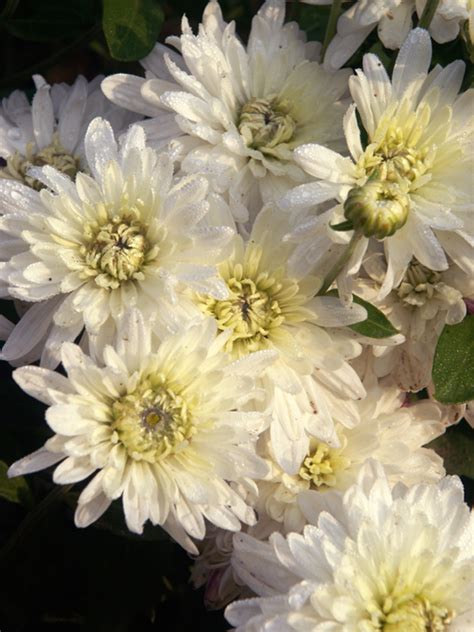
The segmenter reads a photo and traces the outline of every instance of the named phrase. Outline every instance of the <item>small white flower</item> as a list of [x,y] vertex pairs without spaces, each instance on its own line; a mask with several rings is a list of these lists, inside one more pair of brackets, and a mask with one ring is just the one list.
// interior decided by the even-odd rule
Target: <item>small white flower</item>
[[437,480],[444,475],[442,460],[435,452],[423,447],[445,431],[442,405],[427,400],[405,408],[405,393],[394,387],[380,387],[372,377],[371,384],[364,383],[368,395],[357,403],[360,421],[355,426],[348,428],[339,423],[335,428],[341,445],[336,448],[315,439],[311,439],[309,452],[301,463],[298,473],[291,476],[282,471],[271,457],[271,450],[266,449],[272,462],[272,472],[268,480],[259,482],[259,496],[256,506],[275,520],[284,524],[285,532],[302,531],[305,521],[296,501],[301,492],[311,489],[321,492],[332,490],[344,491],[355,481],[363,463],[370,457],[378,460],[384,467],[391,486],[400,481],[406,484],[412,484],[424,481]]
[[101,76],[89,82],[82,76],[78,77],[72,86],[62,83],[49,86],[39,74],[33,77],[36,89],[31,105],[23,92],[17,90],[8,97],[3,99],[0,109],[0,157],[6,160],[7,166],[0,168],[0,178],[7,178],[20,181],[36,189],[42,189],[44,184],[28,173],[29,169],[34,166],[50,165],[74,179],[77,172],[86,169],[84,140],[87,128],[92,119],[98,116],[106,118],[117,133],[123,130],[140,117],[114,105],[104,97],[100,89]]
[[458,477],[448,477],[435,484],[422,483],[409,488],[400,483],[392,490],[381,465],[372,460],[361,470],[358,481],[342,495],[335,492],[320,494],[311,491],[302,494],[300,505],[309,523],[301,535],[293,533],[285,538],[278,533],[271,536],[269,543],[260,542],[244,534],[234,535],[234,567],[239,576],[260,598],[234,602],[226,609],[226,616],[239,632],[280,631],[284,632],[323,631],[399,632],[436,630],[440,632],[466,632],[473,627],[472,593],[474,573],[472,543],[474,522],[467,506],[463,501],[463,489]]
[[[399,49],[413,26],[412,16],[416,13],[418,20],[422,15],[428,0],[359,0],[338,18],[337,32],[328,47],[325,57],[325,66],[331,69],[338,69],[352,56],[368,37],[373,30],[377,28],[379,38],[385,47],[391,49]],[[434,40],[439,43],[445,43],[453,40],[458,36],[461,27],[468,17],[472,6],[472,0],[440,0],[429,27],[429,33]],[[331,0],[301,0],[308,4],[331,4]]]
[[[377,56],[370,54],[364,57],[364,71],[351,78],[350,87],[355,103],[347,112],[344,122],[346,137],[352,158],[344,157],[320,145],[306,145],[295,150],[296,161],[320,181],[298,187],[286,196],[285,205],[308,205],[334,199],[346,203],[345,209],[364,234],[379,237],[387,236],[383,242],[388,265],[380,296],[386,296],[391,289],[399,285],[413,256],[425,267],[438,272],[448,268],[447,254],[459,267],[467,272],[473,256],[472,143],[474,127],[472,112],[474,90],[469,90],[458,96],[464,72],[464,63],[458,60],[442,69],[438,66],[427,74],[431,58],[431,41],[426,31],[417,28],[410,35],[398,55],[391,82]],[[357,249],[340,277],[357,273],[369,239],[363,235]],[[300,229],[300,248],[309,248],[305,245],[320,226],[308,222],[306,234]],[[368,144],[363,148],[356,116],[356,107],[368,136]],[[376,224],[371,224],[371,212]]]
[[359,278],[357,282],[356,293],[373,303],[386,314],[392,323],[405,337],[405,341],[398,346],[373,348],[374,357],[372,367],[378,377],[388,376],[404,391],[418,391],[430,385],[433,359],[438,339],[445,325],[452,325],[462,321],[466,313],[466,305],[463,299],[474,296],[474,265],[471,261],[471,273],[467,274],[451,263],[448,270],[440,272],[427,269],[415,259],[410,263],[404,276],[399,285],[384,298],[380,300],[378,296],[385,273],[386,266],[380,253],[372,252],[366,259],[364,266],[371,278]]
[[[284,25],[285,5],[284,0],[267,0],[254,19],[246,48],[236,35],[234,23],[225,24],[218,2],[212,1],[206,7],[198,34],[194,35],[185,16],[182,22],[182,36],[168,38],[168,42],[180,51],[180,56],[160,44],[142,62],[147,71],[146,79],[125,75],[116,75],[105,79],[102,85],[105,94],[117,104],[154,117],[143,124],[151,131],[150,138],[161,142],[175,135],[181,136],[172,143],[185,172],[207,172],[221,192],[228,191],[230,204],[237,219],[246,222],[249,208],[252,214],[260,209],[262,203],[279,197],[292,186],[308,180],[307,174],[293,161],[293,150],[302,143],[317,142],[334,147],[341,146],[343,105],[340,100],[346,90],[349,71],[327,73],[315,60],[319,59],[320,46],[306,41],[305,35],[294,22]],[[170,124],[171,111],[178,127]]]
[[277,359],[265,372],[262,383],[266,399],[260,404],[272,413],[270,434],[275,457],[284,470],[291,474],[296,473],[309,448],[309,436],[313,435],[332,444],[339,442],[333,428],[335,422],[354,424],[358,416],[353,401],[364,396],[365,391],[357,375],[347,361],[360,353],[360,344],[340,334],[346,326],[367,318],[365,309],[355,304],[345,307],[333,296],[315,296],[322,281],[311,268],[295,272],[292,265],[294,244],[282,241],[289,227],[289,215],[267,207],[258,214],[247,243],[241,236],[235,236],[233,254],[218,267],[220,277],[228,289],[228,298],[220,299],[203,295],[195,295],[194,300],[204,314],[215,318],[219,330],[228,332],[226,350],[237,358],[244,357],[251,352],[269,349],[277,352]]
[[[237,598],[253,596],[253,594],[234,572],[231,562],[233,551],[233,538],[234,532],[211,526],[207,528],[206,536],[199,548],[199,555],[195,560],[191,572],[190,580],[195,588],[205,586],[204,597],[204,603],[207,609],[221,609]],[[260,540],[265,540],[273,533],[280,530],[281,526],[263,514],[256,524],[248,527],[243,526],[242,531]]]
[[3,265],[0,271],[4,295],[34,303],[13,331],[2,351],[2,359],[26,363],[42,356],[42,364],[53,368],[59,361],[59,350],[62,342],[75,339],[85,327],[89,342],[100,348],[113,337],[116,324],[128,307],[137,305],[149,319],[158,313],[179,312],[180,306],[175,289],[179,283],[221,298],[226,296],[227,291],[223,282],[216,278],[215,262],[223,258],[222,249],[234,235],[231,228],[206,226],[205,218],[216,196],[208,198],[208,181],[202,176],[195,175],[174,179],[172,159],[165,153],[158,154],[146,145],[144,131],[134,125],[117,146],[111,126],[102,119],[94,119],[86,133],[85,150],[92,177],[78,172],[75,183],[50,166],[30,171],[34,177],[48,185],[48,189],[38,192],[16,181],[0,180],[0,202],[5,215],[0,220]]
[[49,405],[46,415],[47,423],[56,434],[39,450],[12,465],[8,475],[15,476],[40,470],[61,461],[52,477],[57,484],[71,484],[93,476],[79,497],[75,520],[77,526],[84,527],[98,519],[107,509],[113,500],[121,497],[127,525],[131,531],[141,534],[145,520],[163,526],[182,546],[197,554],[197,549],[188,536],[201,539],[205,536],[205,518],[215,525],[230,530],[239,530],[241,521],[251,525],[255,520],[253,511],[228,483],[244,477],[261,478],[267,471],[264,461],[256,456],[254,443],[265,422],[259,412],[241,412],[240,406],[250,398],[254,390],[254,378],[271,359],[271,352],[261,353],[235,363],[222,351],[226,335],[216,336],[216,323],[208,319],[164,339],[157,349],[140,313],[136,310],[128,313],[115,347],[107,346],[103,352],[104,366],[96,364],[75,345],[65,342],[60,355],[68,377],[37,367],[25,367],[15,370],[14,379],[26,392]]

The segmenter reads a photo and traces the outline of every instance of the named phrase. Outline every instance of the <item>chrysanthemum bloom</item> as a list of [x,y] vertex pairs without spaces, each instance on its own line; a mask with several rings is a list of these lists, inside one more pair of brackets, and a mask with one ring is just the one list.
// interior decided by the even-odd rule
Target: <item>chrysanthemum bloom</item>
[[84,140],[88,125],[96,116],[102,116],[107,119],[116,132],[124,131],[128,125],[141,117],[112,104],[105,98],[100,89],[101,76],[90,82],[80,75],[72,86],[63,83],[49,86],[40,75],[35,75],[33,79],[37,90],[33,97],[31,105],[23,92],[17,90],[8,97],[3,99],[0,109],[0,157],[6,160],[6,166],[0,169],[0,178],[7,178],[19,181],[38,190],[44,187],[43,183],[27,172],[34,166],[50,165],[73,179],[77,172],[87,168],[85,157]]
[[26,392],[49,405],[45,419],[56,434],[39,450],[12,465],[8,475],[14,476],[36,471],[62,461],[55,469],[53,479],[58,484],[76,483],[94,475],[79,497],[75,520],[77,526],[84,527],[98,519],[107,509],[113,500],[121,497],[126,521],[130,530],[141,534],[145,520],[161,525],[181,544],[191,552],[198,552],[188,535],[201,540],[205,533],[205,518],[215,525],[234,531],[240,529],[240,521],[251,524],[255,521],[254,512],[228,483],[244,477],[259,478],[268,472],[264,461],[256,456],[254,443],[265,422],[260,412],[241,412],[240,406],[249,400],[254,391],[254,378],[271,359],[272,352],[263,352],[234,363],[223,350],[226,335],[216,336],[216,323],[208,319],[164,339],[157,349],[140,313],[135,310],[127,314],[115,347],[107,346],[103,352],[104,365],[98,365],[70,342],[62,346],[61,359],[68,378],[40,367],[23,367],[15,371],[14,378]]
[[[340,68],[357,50],[363,43],[372,31],[377,28],[379,38],[385,47],[391,49],[399,49],[413,26],[412,16],[415,12],[418,20],[422,15],[428,0],[379,0],[375,1],[359,0],[339,17],[337,25],[337,32],[328,47],[325,57],[325,66],[332,69]],[[471,0],[440,0],[429,26],[429,33],[434,40],[439,43],[445,43],[453,40],[459,35],[460,29],[469,16]],[[331,0],[301,0],[309,5],[331,4]]]
[[[464,71],[464,63],[457,60],[443,69],[437,66],[427,75],[431,57],[431,41],[426,30],[416,29],[410,35],[398,55],[391,83],[378,57],[371,54],[364,56],[364,72],[360,71],[350,81],[350,88],[356,105],[349,110],[345,119],[345,134],[352,158],[344,157],[320,145],[306,145],[295,150],[295,160],[319,181],[298,187],[287,195],[285,204],[299,203],[302,198],[307,205],[313,199],[316,204],[332,198],[344,203],[345,216],[361,234],[361,241],[344,271],[357,272],[370,236],[383,240],[388,266],[381,292],[382,297],[399,285],[414,257],[425,267],[437,272],[448,269],[447,254],[462,269],[469,273],[468,265],[474,255],[472,247],[472,182],[473,160],[472,143],[474,127],[472,89],[457,97]],[[307,234],[300,232],[300,249],[313,239],[314,226],[309,224]],[[361,142],[355,106],[369,140],[364,148]]]
[[[196,589],[204,586],[204,603],[207,609],[221,609],[237,598],[253,596],[252,592],[235,573],[231,563],[233,551],[233,538],[234,532],[209,525],[205,538],[199,548],[199,555],[195,560],[191,571],[190,580]],[[242,530],[259,540],[265,540],[273,533],[282,529],[280,525],[263,514],[256,524],[248,527],[243,526]]]
[[338,331],[347,325],[366,319],[366,310],[358,305],[343,307],[337,297],[315,297],[322,281],[308,270],[300,274],[294,274],[291,267],[293,244],[281,242],[289,226],[289,215],[267,207],[258,214],[247,244],[241,236],[235,236],[233,254],[218,266],[219,274],[229,291],[228,298],[220,299],[201,294],[195,295],[194,300],[204,314],[215,318],[219,330],[229,332],[225,349],[236,358],[244,357],[251,352],[268,349],[278,352],[277,361],[265,371],[262,383],[265,393],[265,400],[261,405],[272,412],[271,439],[276,459],[287,472],[296,473],[309,448],[309,435],[316,435],[322,440],[337,444],[337,437],[334,432],[334,422],[339,421],[344,424],[356,424],[357,410],[352,400],[364,397],[365,391],[357,375],[346,361],[361,352],[361,346],[355,340],[343,337]]
[[370,384],[366,384],[367,396],[357,404],[360,421],[352,429],[336,424],[340,447],[335,448],[315,439],[310,440],[310,448],[296,475],[291,476],[282,471],[272,459],[272,472],[266,481],[259,482],[259,494],[256,506],[275,520],[283,523],[285,532],[302,531],[306,520],[297,503],[298,494],[310,489],[320,492],[331,490],[344,491],[355,482],[363,463],[370,457],[378,460],[384,467],[391,485],[400,481],[408,485],[424,481],[438,480],[445,474],[441,459],[434,451],[422,447],[444,432],[445,426],[442,406],[429,400],[419,402],[409,407],[404,407],[405,393],[394,387],[380,387],[373,378]]
[[54,367],[59,361],[59,350],[61,342],[74,340],[85,326],[89,341],[101,348],[114,334],[115,324],[129,306],[136,305],[150,318],[157,312],[177,312],[179,308],[175,287],[179,282],[222,299],[228,294],[224,283],[216,278],[214,263],[224,256],[220,251],[232,236],[233,230],[227,227],[209,227],[204,222],[209,208],[207,179],[196,175],[173,180],[173,165],[169,156],[146,147],[144,131],[133,125],[118,148],[110,125],[102,119],[94,119],[86,133],[85,150],[92,177],[78,172],[75,183],[50,166],[34,170],[32,175],[49,186],[38,192],[16,181],[0,180],[0,204],[5,214],[0,223],[2,265],[0,275],[3,285],[2,294],[34,303],[19,322],[2,350],[2,359],[25,363],[40,358],[44,366]]
[[403,632],[413,631],[466,632],[473,627],[472,595],[474,576],[472,542],[474,524],[467,505],[463,501],[463,489],[458,477],[447,477],[435,484],[419,484],[409,488],[400,483],[392,491],[382,467],[372,460],[362,469],[357,483],[344,494],[307,492],[302,495],[300,505],[309,523],[302,534],[272,535],[268,544],[241,534],[234,536],[235,557],[234,566],[238,574],[260,598],[235,602],[226,609],[226,616],[239,632],[275,631],[282,632],[324,631]]
[[410,263],[399,285],[380,301],[378,295],[385,273],[386,266],[382,257],[372,253],[367,257],[364,267],[370,278],[359,278],[357,282],[356,293],[374,304],[385,313],[392,323],[405,337],[405,342],[399,345],[385,348],[381,347],[373,348],[374,360],[372,366],[378,377],[390,376],[400,388],[406,391],[418,391],[430,385],[433,359],[438,339],[445,325],[452,325],[462,321],[466,314],[466,306],[464,298],[474,297],[474,260],[470,262],[471,273],[467,274],[451,263],[447,271],[438,272],[428,269],[415,259]]
[[150,139],[171,138],[170,111],[175,115],[179,138],[172,142],[185,172],[207,172],[220,191],[228,191],[230,204],[237,219],[246,222],[249,208],[253,212],[258,211],[262,204],[280,196],[291,186],[308,180],[307,174],[293,161],[293,150],[303,143],[318,142],[326,146],[341,147],[343,136],[341,124],[344,107],[340,100],[347,88],[348,70],[328,74],[315,60],[319,59],[320,46],[306,41],[305,35],[294,22],[284,25],[285,5],[284,0],[267,0],[254,19],[247,46],[235,35],[235,23],[225,24],[218,2],[212,1],[207,5],[197,36],[193,34],[185,16],[182,22],[182,36],[168,38],[168,42],[180,51],[180,56],[159,44],[142,63],[147,71],[146,79],[121,74],[108,77],[102,84],[105,94],[117,104],[153,117],[145,126],[151,130]]

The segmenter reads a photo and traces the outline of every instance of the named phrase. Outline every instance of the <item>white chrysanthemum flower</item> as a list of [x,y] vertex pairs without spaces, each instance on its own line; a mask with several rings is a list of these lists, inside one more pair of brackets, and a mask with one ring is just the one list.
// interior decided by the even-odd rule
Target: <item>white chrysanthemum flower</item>
[[[209,526],[204,540],[199,548],[199,556],[195,559],[191,572],[190,580],[196,589],[205,586],[204,597],[204,603],[207,609],[213,610],[222,608],[237,598],[255,596],[235,573],[231,563],[233,551],[233,538],[234,532],[215,527]],[[263,515],[256,524],[248,527],[243,526],[242,531],[260,540],[265,540],[273,533],[282,529],[279,524]]]
[[[356,104],[349,109],[344,120],[346,137],[352,158],[344,157],[321,145],[306,145],[295,150],[295,160],[320,181],[298,187],[286,196],[285,205],[319,203],[333,198],[343,202],[346,216],[361,233],[361,241],[340,277],[358,270],[368,243],[368,235],[383,240],[388,266],[381,292],[382,297],[400,283],[413,256],[426,267],[437,272],[448,268],[447,253],[466,273],[473,256],[472,189],[474,119],[472,115],[473,89],[457,96],[464,72],[464,62],[457,60],[443,69],[438,66],[427,74],[431,58],[431,41],[427,32],[417,28],[410,35],[398,55],[391,83],[379,59],[371,54],[364,56],[364,72],[360,71],[350,79],[350,88]],[[356,107],[368,136],[366,148],[362,146],[356,115]],[[307,234],[300,230],[299,236],[303,243],[312,240],[315,227],[309,223]]]
[[[367,38],[372,31],[377,28],[379,38],[385,47],[391,49],[399,49],[413,26],[412,16],[416,13],[418,20],[422,15],[428,0],[359,0],[338,18],[337,32],[328,47],[325,57],[325,66],[331,69],[340,68],[357,50]],[[429,26],[429,33],[435,41],[442,44],[453,40],[457,37],[464,22],[468,19],[472,4],[472,0],[440,0]],[[331,4],[331,0],[301,0],[307,4],[319,5],[324,4]]]
[[234,23],[225,24],[218,2],[212,1],[206,7],[198,34],[194,35],[185,16],[182,22],[182,35],[166,40],[180,51],[180,56],[159,44],[142,63],[147,71],[146,79],[128,75],[115,75],[104,80],[102,85],[105,95],[118,104],[154,118],[144,124],[151,130],[150,139],[167,140],[171,137],[170,112],[175,115],[179,138],[172,143],[186,172],[204,172],[210,175],[220,191],[228,191],[230,204],[238,221],[247,221],[248,209],[256,213],[263,203],[278,197],[292,186],[308,180],[307,174],[293,161],[293,150],[303,143],[317,142],[334,147],[341,146],[343,105],[340,100],[347,88],[348,70],[328,74],[315,60],[319,58],[320,45],[306,42],[305,34],[293,23],[284,24],[285,4],[283,0],[267,0],[253,20],[247,48],[236,35]]
[[380,301],[378,297],[386,268],[383,258],[374,253],[367,257],[364,267],[371,279],[359,278],[357,282],[356,293],[377,306],[389,318],[391,322],[404,336],[405,340],[402,344],[385,348],[381,346],[368,351],[374,355],[372,369],[379,378],[388,376],[404,391],[418,391],[429,386],[431,378],[433,359],[438,339],[445,325],[451,325],[461,322],[467,313],[464,298],[474,298],[474,260],[470,262],[471,272],[467,274],[452,263],[447,271],[438,272],[428,269],[415,259],[410,263],[399,285]]
[[223,350],[226,335],[216,336],[216,325],[210,318],[164,339],[156,350],[140,312],[136,310],[127,314],[115,347],[107,346],[103,354],[104,366],[96,364],[75,345],[65,342],[60,355],[68,377],[37,367],[23,367],[15,371],[14,378],[26,392],[49,405],[45,419],[56,434],[39,450],[12,465],[8,475],[15,476],[40,470],[61,461],[52,477],[57,484],[70,484],[93,477],[79,496],[75,518],[76,526],[85,527],[98,519],[114,500],[121,497],[127,525],[131,531],[141,533],[145,520],[161,525],[184,547],[197,554],[197,549],[188,536],[201,539],[205,536],[205,518],[217,526],[234,531],[240,529],[240,522],[255,523],[254,512],[228,483],[244,477],[260,478],[268,472],[265,462],[256,456],[254,443],[265,422],[260,412],[241,412],[240,408],[252,395],[256,377],[271,359],[272,352],[263,352],[234,363]]
[[88,125],[97,115],[106,118],[116,132],[124,131],[128,125],[140,117],[114,105],[104,97],[100,89],[101,76],[89,82],[82,76],[78,77],[72,86],[62,83],[49,86],[39,74],[33,77],[36,89],[31,105],[23,92],[17,90],[8,97],[3,99],[0,108],[0,157],[6,160],[7,166],[0,168],[0,178],[8,178],[22,182],[36,189],[42,189],[44,184],[28,173],[29,169],[34,166],[50,165],[73,179],[78,171],[87,170],[85,155],[84,140]]
[[[265,447],[261,454],[267,453],[271,461],[272,471],[267,480],[259,483],[259,495],[256,507],[284,526],[285,532],[302,531],[306,521],[297,503],[297,496],[304,491],[312,489],[322,492],[332,489],[343,491],[355,482],[363,463],[370,457],[378,460],[384,467],[391,485],[401,481],[408,485],[424,481],[437,480],[445,474],[441,459],[434,451],[423,447],[445,431],[443,408],[440,404],[426,400],[405,408],[405,393],[394,387],[380,387],[372,378],[371,385],[366,384],[367,396],[357,403],[360,421],[354,427],[348,428],[337,423],[336,428],[341,447],[335,448],[315,439],[310,440],[310,448],[296,475],[291,476],[282,471],[272,458],[271,448]],[[264,435],[259,441],[264,442]]]
[[474,625],[472,602],[474,572],[472,544],[474,522],[464,501],[462,485],[457,477],[447,477],[435,484],[419,484],[409,488],[400,483],[392,491],[382,467],[372,460],[362,469],[357,483],[344,494],[305,492],[301,497],[300,505],[309,523],[301,535],[293,533],[285,538],[278,533],[271,536],[269,543],[260,542],[244,534],[234,535],[234,569],[260,598],[235,602],[226,609],[226,616],[239,632],[260,632],[264,630],[284,632],[330,631],[391,632],[425,631],[466,632]]
[[3,348],[2,359],[25,363],[41,358],[42,364],[53,368],[59,361],[59,350],[62,342],[75,340],[85,326],[89,341],[100,348],[113,337],[115,325],[129,306],[137,305],[150,319],[157,312],[167,313],[180,308],[175,288],[179,283],[223,299],[228,294],[224,283],[217,278],[214,263],[223,258],[222,249],[232,237],[234,231],[228,227],[209,226],[203,222],[216,196],[208,196],[208,181],[202,176],[194,175],[173,179],[173,166],[171,158],[146,146],[144,131],[134,125],[117,146],[110,124],[97,118],[91,124],[86,135],[85,149],[92,177],[78,172],[75,182],[51,167],[33,170],[32,175],[48,185],[49,190],[35,191],[16,181],[0,180],[0,203],[5,214],[0,220],[0,240],[3,263],[0,272],[4,295],[35,303],[23,316]]
[[265,372],[262,382],[266,399],[260,404],[272,413],[270,433],[276,459],[287,473],[296,473],[308,450],[310,434],[337,446],[338,440],[334,430],[334,423],[353,424],[357,418],[357,410],[353,401],[364,396],[365,391],[357,375],[347,361],[360,353],[362,347],[356,341],[340,333],[341,328],[367,318],[365,309],[355,304],[345,308],[335,296],[315,296],[321,284],[321,278],[311,275],[312,269],[295,275],[291,265],[294,245],[281,241],[290,224],[289,215],[267,207],[258,214],[247,244],[241,236],[235,236],[233,254],[218,266],[219,276],[229,290],[228,298],[220,299],[201,294],[195,295],[194,300],[204,314],[215,318],[219,330],[229,332],[225,349],[237,358],[244,357],[251,352],[268,349],[278,352],[278,359]]

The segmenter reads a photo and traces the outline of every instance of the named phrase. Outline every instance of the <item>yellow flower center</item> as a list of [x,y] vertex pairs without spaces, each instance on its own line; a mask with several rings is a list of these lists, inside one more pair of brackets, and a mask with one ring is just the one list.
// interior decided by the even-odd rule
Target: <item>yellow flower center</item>
[[426,159],[428,154],[428,148],[417,149],[413,141],[418,139],[407,139],[404,132],[401,128],[394,125],[387,130],[385,135],[380,143],[374,143],[368,147],[365,154],[362,158],[366,172],[369,177],[376,173],[379,180],[390,182],[408,184],[413,182],[425,173],[428,167]]
[[44,188],[44,185],[38,180],[26,174],[30,168],[34,166],[43,167],[41,166],[49,165],[73,179],[80,170],[80,158],[67,152],[61,145],[57,134],[54,134],[52,143],[35,154],[32,142],[27,147],[25,156],[17,152],[6,158],[7,166],[0,169],[0,177],[18,180],[38,191]]
[[382,606],[372,613],[372,629],[387,632],[442,632],[447,629],[454,617],[454,611],[431,604],[429,600],[419,595],[408,594],[400,597],[387,596],[384,600]]
[[133,393],[126,395],[115,402],[112,407],[113,417],[112,428],[117,434],[117,438],[126,448],[130,457],[136,460],[145,460],[149,462],[155,462],[182,447],[195,433],[195,428],[189,406],[185,399],[171,386],[167,382],[162,374],[154,374],[141,381]]
[[300,478],[311,483],[312,486],[319,488],[324,486],[329,487],[335,486],[337,482],[337,473],[349,467],[350,461],[342,455],[343,448],[330,448],[326,443],[317,443],[312,445],[312,451],[305,459],[298,473]]
[[225,350],[238,358],[255,351],[269,348],[273,332],[289,321],[300,322],[305,319],[306,313],[302,305],[308,298],[301,293],[297,282],[284,276],[283,269],[276,269],[271,273],[259,270],[262,253],[261,247],[251,245],[247,251],[244,264],[228,261],[220,266],[220,273],[229,290],[229,297],[223,300],[217,300],[211,297],[199,295],[196,298],[197,304],[204,313],[214,317],[220,330],[231,330],[231,334],[226,343]]
[[402,300],[410,305],[421,306],[432,299],[436,292],[444,285],[441,281],[441,277],[440,273],[430,270],[414,259],[410,264],[401,283],[397,289],[397,294]]
[[139,208],[127,208],[125,212],[112,217],[106,216],[104,223],[94,222],[86,224],[84,228],[85,242],[80,249],[84,265],[81,275],[85,278],[94,278],[96,284],[107,289],[117,289],[122,283],[132,280],[144,280],[143,268],[158,255],[159,248],[156,244],[152,246],[148,243],[146,236],[146,227],[139,218]]
[[296,122],[289,113],[289,105],[286,101],[275,98],[253,98],[242,107],[238,123],[238,128],[248,147],[259,150],[264,153],[273,154],[278,145],[290,142],[296,130]]

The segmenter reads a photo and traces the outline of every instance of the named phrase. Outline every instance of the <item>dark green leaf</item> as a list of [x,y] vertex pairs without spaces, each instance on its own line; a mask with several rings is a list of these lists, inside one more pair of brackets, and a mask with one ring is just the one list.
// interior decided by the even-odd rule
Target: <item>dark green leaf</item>
[[17,477],[10,479],[8,478],[7,473],[8,468],[7,464],[0,460],[0,497],[11,502],[27,505],[31,505],[31,493],[28,485],[26,481],[23,477]]
[[445,404],[451,404],[462,403],[474,399],[474,315],[468,315],[462,322],[455,325],[445,326],[438,341],[434,358],[432,376],[435,389],[434,395],[437,400]]
[[474,479],[474,432],[463,422],[466,428],[465,433],[457,427],[449,428],[445,434],[431,442],[428,447],[433,449],[443,458],[445,467],[447,474],[455,474],[461,476],[466,476]]
[[[353,299],[354,303],[358,304],[364,307],[367,311],[368,316],[366,320],[360,322],[349,326],[351,329],[364,336],[377,339],[386,338],[397,334],[398,332],[384,314],[375,306],[354,294]],[[325,294],[331,296],[338,296],[337,290],[331,290]]]
[[334,225],[330,224],[331,229],[335,231],[343,232],[345,231],[354,230],[354,226],[352,221],[350,220],[346,220]]
[[163,22],[163,13],[155,0],[103,0],[103,28],[111,56],[122,61],[132,61],[141,59],[149,53],[155,44]]

